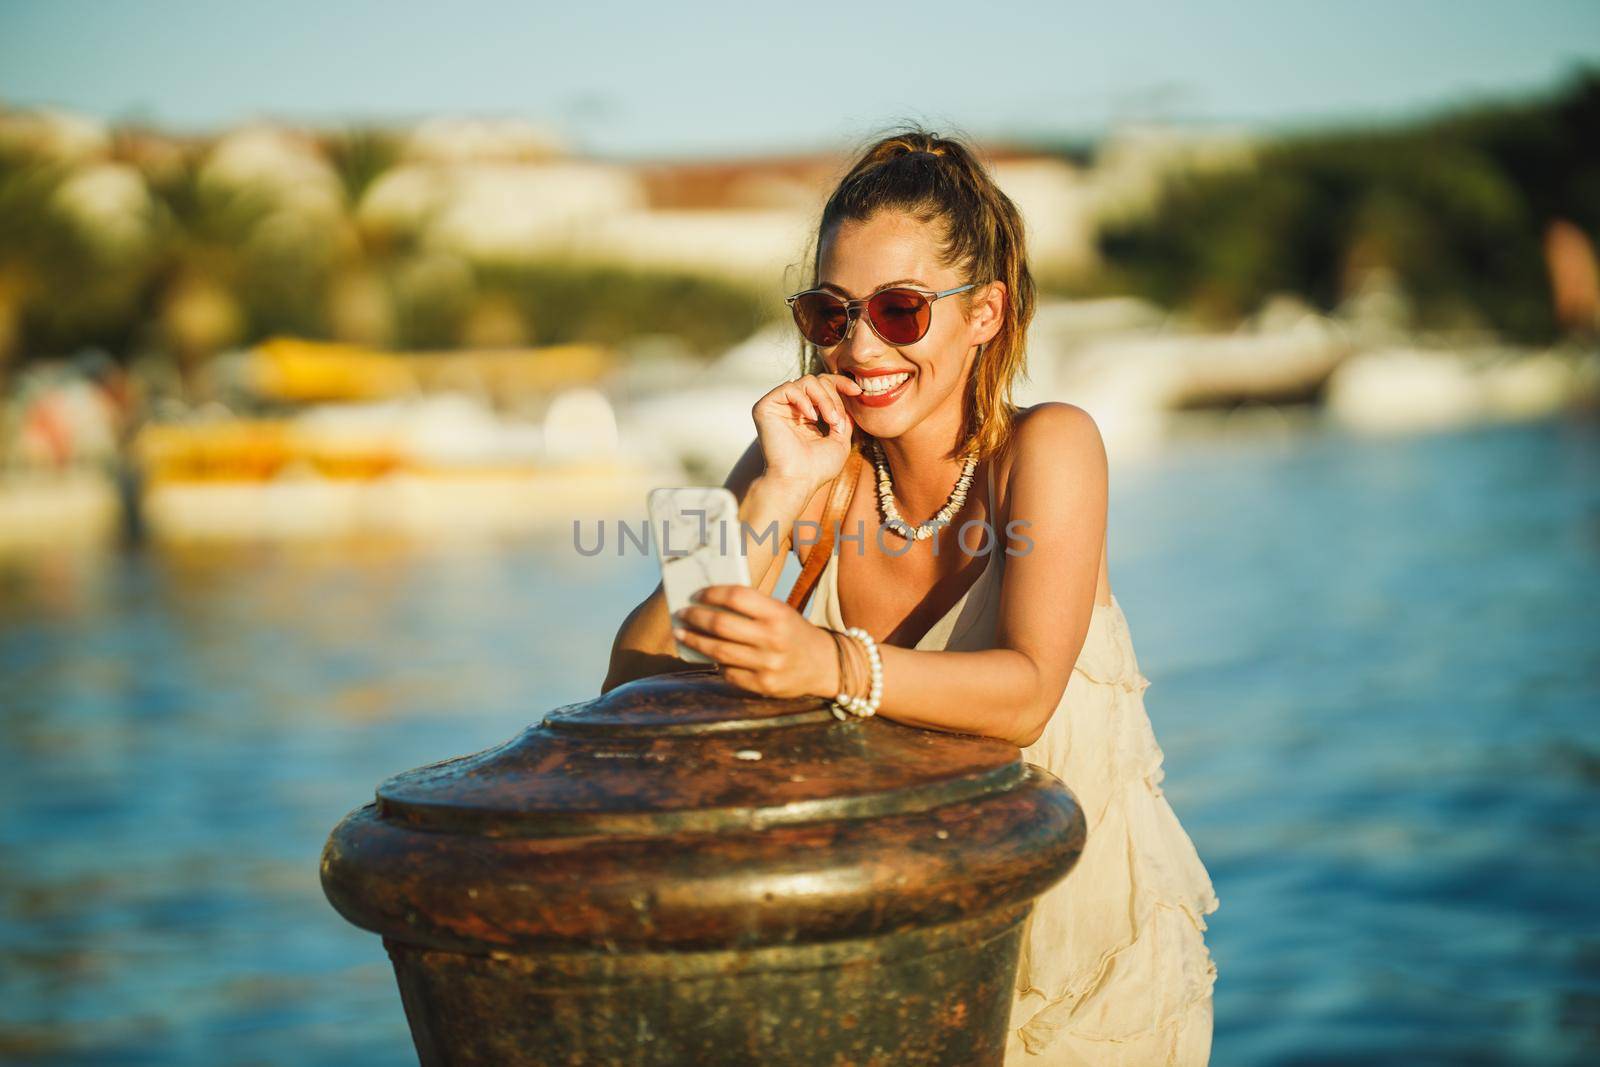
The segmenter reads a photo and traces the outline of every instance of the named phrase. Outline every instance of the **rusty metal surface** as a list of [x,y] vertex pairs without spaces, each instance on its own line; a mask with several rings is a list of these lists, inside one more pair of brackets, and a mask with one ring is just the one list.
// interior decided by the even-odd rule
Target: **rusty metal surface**
[[666,1065],[782,1067],[786,1065],[942,1065],[965,1067],[1002,1062],[1024,905],[945,927],[856,941],[668,956],[658,953],[576,956],[554,968],[541,956],[434,953],[389,943],[422,1064]]
[[334,830],[323,855],[323,883],[329,899],[349,921],[385,936],[424,1063],[999,1063],[1021,925],[1034,898],[1067,873],[1083,848],[1084,818],[1068,788],[1002,741],[911,729],[881,718],[836,722],[821,700],[765,701],[728,686],[712,668],[642,679],[589,702],[562,708],[505,745],[396,776]]

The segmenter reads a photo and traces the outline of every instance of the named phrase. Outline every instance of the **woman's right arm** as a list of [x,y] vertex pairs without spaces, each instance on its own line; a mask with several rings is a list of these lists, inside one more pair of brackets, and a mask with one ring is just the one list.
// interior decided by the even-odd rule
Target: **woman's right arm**
[[[745,550],[753,586],[770,595],[779,581],[797,518],[815,516],[820,492],[838,473],[849,450],[853,429],[838,393],[841,387],[856,395],[860,387],[850,379],[834,375],[815,375],[782,384],[758,401],[753,410],[758,435],[732,469],[724,484],[737,499],[739,520],[746,530]],[[650,595],[627,615],[614,641],[609,668],[600,692],[639,678],[702,666],[679,658],[661,582]],[[816,429],[819,413],[830,428],[825,436]]]

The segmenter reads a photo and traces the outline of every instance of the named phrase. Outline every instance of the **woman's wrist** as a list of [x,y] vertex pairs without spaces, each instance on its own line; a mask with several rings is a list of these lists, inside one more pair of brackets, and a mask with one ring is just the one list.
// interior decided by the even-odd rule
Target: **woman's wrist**
[[814,658],[819,670],[816,679],[809,688],[808,695],[832,700],[846,683],[846,645],[851,643],[833,628],[813,625],[818,635],[825,640],[821,644],[821,650],[827,654],[819,654]]
[[876,714],[881,701],[882,689],[882,665],[876,642],[867,631],[859,627],[847,627],[841,636],[841,643],[857,650],[862,664],[863,682],[860,691],[848,687],[841,690],[833,702],[834,716],[843,719],[852,715],[865,718]]
[[828,638],[834,654],[832,659],[834,669],[832,674],[826,677],[820,687],[820,691],[814,695],[831,700],[837,695],[843,685],[846,671],[845,657],[846,653],[844,646],[847,643],[839,632],[829,627],[822,631]]
[[751,484],[749,494],[753,496],[758,494],[771,505],[775,505],[781,508],[785,505],[792,505],[791,518],[797,517],[818,487],[814,480],[775,474],[769,471],[758,475]]
[[840,631],[840,641],[846,652],[846,671],[842,686],[838,692],[854,696],[864,696],[866,692],[866,682],[867,672],[864,654],[859,643],[846,632]]
[[775,523],[777,536],[774,546],[786,543],[793,536],[794,526],[815,489],[805,483],[760,474],[750,485],[739,513],[741,520],[752,526],[751,535],[758,538],[770,537]]
[[758,475],[749,485],[738,509],[739,535],[753,585],[769,593],[781,573],[784,551],[791,542],[796,521],[810,498],[800,487]]

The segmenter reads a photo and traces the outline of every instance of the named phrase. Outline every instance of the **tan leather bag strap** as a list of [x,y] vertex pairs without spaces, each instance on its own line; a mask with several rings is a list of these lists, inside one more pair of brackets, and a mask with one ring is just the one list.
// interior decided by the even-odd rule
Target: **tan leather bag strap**
[[854,493],[864,459],[859,449],[852,449],[840,473],[834,481],[822,516],[818,542],[811,547],[801,572],[787,599],[790,606],[803,613],[812,591],[833,550],[837,531],[843,520]]

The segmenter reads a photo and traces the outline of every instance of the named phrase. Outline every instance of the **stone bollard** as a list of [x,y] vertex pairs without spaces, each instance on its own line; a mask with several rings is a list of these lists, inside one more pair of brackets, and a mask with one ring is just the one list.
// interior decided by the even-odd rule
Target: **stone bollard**
[[421,1064],[431,1065],[1001,1065],[1023,924],[1036,897],[1068,873],[1085,843],[1084,814],[1059,778],[1023,762],[1017,748],[996,740],[915,729],[882,719],[836,721],[824,701],[758,699],[727,684],[713,667],[636,680],[589,702],[562,707],[505,745],[397,775],[334,830],[322,856],[322,881],[329,900],[348,921],[384,936]]

